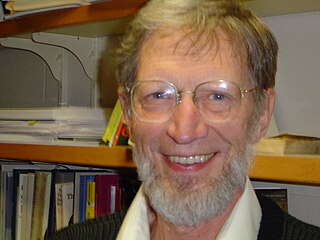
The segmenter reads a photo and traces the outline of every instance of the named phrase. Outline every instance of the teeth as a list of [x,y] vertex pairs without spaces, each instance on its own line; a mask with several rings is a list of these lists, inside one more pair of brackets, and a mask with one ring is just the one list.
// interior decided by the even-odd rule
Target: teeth
[[186,157],[170,156],[169,159],[170,161],[181,164],[186,164],[186,165],[190,164],[201,163],[205,162],[214,154],[209,154],[211,155],[204,155],[190,156]]

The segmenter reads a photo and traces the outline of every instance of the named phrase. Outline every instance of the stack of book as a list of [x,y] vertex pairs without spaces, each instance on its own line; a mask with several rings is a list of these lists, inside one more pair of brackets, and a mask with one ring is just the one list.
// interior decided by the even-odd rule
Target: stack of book
[[114,146],[124,146],[131,145],[130,141],[129,132],[128,126],[126,125],[125,118],[123,112],[121,108],[121,105],[119,100],[118,99],[113,109],[106,128],[102,137],[101,141],[101,145],[106,145],[111,147]]
[[258,154],[273,154],[277,155],[296,154],[320,154],[320,138],[308,136],[302,136],[294,135],[286,133],[282,133],[272,137],[262,138],[255,146],[255,152]]
[[29,109],[0,109],[0,142],[5,143],[30,143],[39,144],[62,145],[98,145],[106,128],[109,117],[112,111],[111,109],[92,108],[72,107],[61,107],[59,108]]
[[6,14],[4,18],[7,19],[16,18],[21,16],[45,11],[57,10],[55,9],[69,8],[78,7],[83,5],[87,5],[93,2],[95,2],[98,0],[8,0],[5,5],[5,9],[10,13]]
[[135,171],[118,171],[107,169],[91,169],[83,167],[68,166],[68,169],[56,165],[35,163],[30,164],[14,161],[8,161],[0,160],[1,185],[0,212],[0,239],[24,240],[43,239],[49,236],[55,231],[68,226],[72,224],[103,215],[107,215],[128,207],[138,188],[140,183],[136,178]]

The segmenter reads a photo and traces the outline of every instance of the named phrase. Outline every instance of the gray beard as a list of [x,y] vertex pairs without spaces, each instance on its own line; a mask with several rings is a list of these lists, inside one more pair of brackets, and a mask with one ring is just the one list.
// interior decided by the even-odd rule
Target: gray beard
[[[170,188],[165,180],[159,173],[153,162],[143,157],[134,147],[133,152],[133,158],[137,166],[139,176],[142,181],[144,192],[148,199],[152,208],[167,221],[176,225],[191,226],[195,226],[202,222],[222,213],[230,203],[236,191],[244,189],[246,181],[248,168],[252,160],[252,148],[250,144],[245,144],[243,151],[240,151],[234,159],[226,159],[222,173],[215,179],[208,176],[204,176],[200,178],[175,176],[169,179],[174,182],[175,189],[166,190]],[[201,188],[194,190],[190,190],[194,184],[200,184]]]

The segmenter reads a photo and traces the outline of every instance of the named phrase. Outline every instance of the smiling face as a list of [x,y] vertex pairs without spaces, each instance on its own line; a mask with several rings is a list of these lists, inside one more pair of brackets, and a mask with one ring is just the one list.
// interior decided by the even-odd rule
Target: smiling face
[[[174,107],[172,115],[167,121],[160,123],[143,122],[133,113],[127,115],[127,122],[131,129],[131,135],[135,142],[134,157],[141,178],[144,184],[144,190],[150,201],[151,206],[166,220],[175,224],[192,226],[221,213],[228,205],[236,192],[241,192],[245,182],[247,169],[251,161],[251,144],[259,138],[259,124],[252,124],[253,108],[252,96],[249,92],[242,98],[241,103],[237,108],[233,118],[223,123],[216,123],[206,120],[202,117],[192,99],[192,94],[183,94],[181,102]],[[195,55],[186,54],[186,49],[189,45],[187,40],[180,41],[178,45],[175,44],[181,39],[181,35],[172,36],[153,34],[145,43],[140,53],[137,74],[137,81],[162,80],[174,84],[179,91],[193,91],[197,85],[210,80],[224,80],[231,81],[243,89],[249,89],[253,87],[246,78],[245,65],[232,51],[226,40],[220,38],[218,51],[211,50]],[[125,114],[127,108],[122,100]]]

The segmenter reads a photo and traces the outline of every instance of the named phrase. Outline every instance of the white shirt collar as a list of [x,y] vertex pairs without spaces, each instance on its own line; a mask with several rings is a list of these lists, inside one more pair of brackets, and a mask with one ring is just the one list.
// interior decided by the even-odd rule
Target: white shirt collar
[[[216,240],[229,240],[240,239],[253,240],[257,239],[261,219],[262,215],[261,208],[255,194],[249,179],[247,180],[244,192],[237,203],[229,217],[224,224],[217,237]],[[148,216],[148,210],[145,198],[141,187],[138,192],[129,209],[122,224],[116,240],[150,240],[150,234]]]
[[262,213],[261,208],[256,196],[249,179],[247,180],[244,192],[241,197],[238,201],[231,214],[224,224],[217,237],[216,236],[216,240],[232,240],[237,239],[256,240],[258,235]]
[[119,232],[117,236],[116,240],[150,240],[150,233],[148,217],[148,209],[142,188],[141,186],[133,201],[124,219]]

